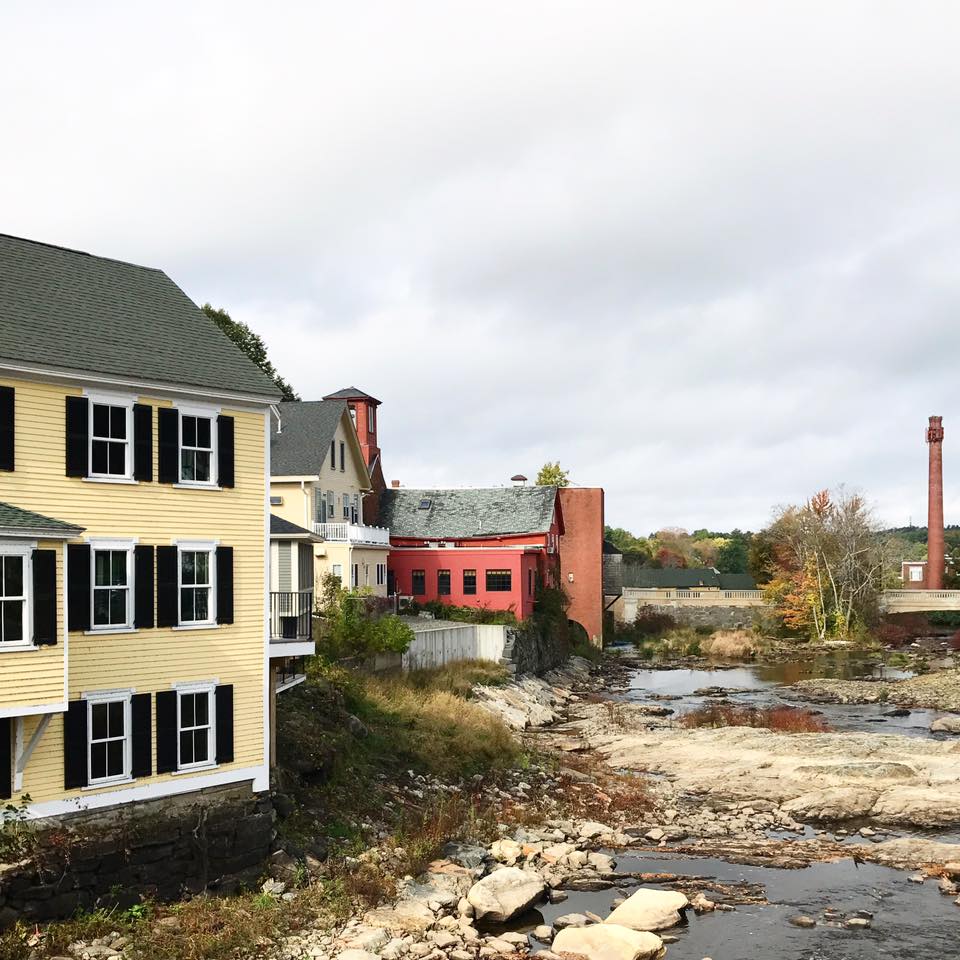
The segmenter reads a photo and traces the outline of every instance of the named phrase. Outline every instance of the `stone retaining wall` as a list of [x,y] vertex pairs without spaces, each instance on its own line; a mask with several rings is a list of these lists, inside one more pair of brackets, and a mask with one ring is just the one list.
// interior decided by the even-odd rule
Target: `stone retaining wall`
[[147,896],[168,902],[207,889],[228,893],[257,880],[273,843],[275,814],[268,794],[252,794],[249,782],[128,805],[67,815],[55,821],[36,821],[26,829],[36,829],[37,852],[30,860],[0,866],[0,928],[19,920],[44,921],[69,917],[79,909],[116,906],[124,908]]
[[763,615],[764,608],[744,606],[703,606],[666,603],[661,605],[650,605],[655,612],[668,614],[680,624],[695,627],[708,627],[716,629],[735,629],[740,628],[749,629],[754,623],[756,618]]

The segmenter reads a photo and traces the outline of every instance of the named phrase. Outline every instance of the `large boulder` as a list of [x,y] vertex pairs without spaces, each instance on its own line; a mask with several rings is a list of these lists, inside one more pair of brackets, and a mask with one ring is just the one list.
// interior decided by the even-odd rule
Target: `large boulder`
[[660,960],[665,952],[662,940],[653,933],[643,932],[612,924],[606,923],[583,927],[567,927],[557,934],[551,946],[551,952],[555,954],[584,956],[590,960]]
[[525,871],[515,867],[505,867],[490,874],[472,886],[467,895],[467,899],[474,909],[477,921],[504,922],[525,911],[542,898],[547,887],[539,874]]
[[938,717],[931,723],[930,732],[939,732],[951,734],[960,734],[960,715]]
[[605,922],[606,924],[623,926],[637,931],[656,931],[673,927],[681,921],[681,912],[689,906],[688,898],[680,892],[645,888],[637,891],[611,913]]

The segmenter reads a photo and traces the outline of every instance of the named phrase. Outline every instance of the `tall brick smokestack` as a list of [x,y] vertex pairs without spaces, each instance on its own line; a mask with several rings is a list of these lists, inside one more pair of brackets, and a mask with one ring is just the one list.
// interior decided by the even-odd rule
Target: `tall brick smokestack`
[[929,448],[928,519],[928,552],[926,588],[938,590],[943,588],[943,579],[945,563],[943,504],[942,453],[944,433],[941,416],[930,416],[926,437]]

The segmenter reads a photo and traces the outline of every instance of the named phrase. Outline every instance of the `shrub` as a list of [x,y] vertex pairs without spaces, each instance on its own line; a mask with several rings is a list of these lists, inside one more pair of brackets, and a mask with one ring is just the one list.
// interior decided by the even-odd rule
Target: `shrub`
[[650,605],[639,606],[632,625],[634,633],[640,636],[658,636],[678,627],[676,619],[668,613],[662,612]]
[[730,659],[750,659],[756,656],[761,646],[756,635],[746,630],[721,630],[714,633],[702,643],[702,648],[705,654],[711,657]]
[[953,634],[949,642],[950,648],[955,651],[960,651],[960,630],[959,630]]
[[780,732],[826,732],[831,728],[822,717],[809,711],[785,706],[765,709],[717,704],[709,704],[692,711],[681,718],[681,725],[688,728],[714,728],[732,726],[742,726],[767,729]]

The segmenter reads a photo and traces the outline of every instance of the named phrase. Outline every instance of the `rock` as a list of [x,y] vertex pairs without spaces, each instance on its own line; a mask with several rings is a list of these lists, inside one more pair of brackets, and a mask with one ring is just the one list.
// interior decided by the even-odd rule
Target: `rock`
[[917,884],[923,884],[926,879],[926,875],[919,873],[911,875],[907,878],[909,882]]
[[591,867],[592,867],[600,873],[610,873],[614,871],[616,867],[616,862],[614,858],[607,855],[595,852],[591,852],[588,856],[588,860]]
[[615,885],[613,881],[600,878],[593,876],[572,877],[565,882],[565,886],[568,890],[577,891],[596,891],[608,889]]
[[348,729],[355,737],[364,738],[369,735],[369,731],[360,719],[352,714],[347,714],[346,725]]
[[520,844],[513,840],[506,838],[493,842],[490,848],[490,855],[495,859],[510,866],[515,864],[522,854],[522,849]]
[[281,896],[286,890],[286,884],[280,881],[272,879],[268,879],[261,885],[261,892],[274,896]]
[[447,950],[460,944],[459,938],[450,933],[442,931],[434,931],[429,934],[430,939],[440,950]]
[[589,922],[588,918],[582,913],[566,914],[556,918],[553,923],[554,928],[558,931],[570,927],[579,927],[586,926]]
[[659,828],[654,828],[645,833],[645,839],[646,839],[652,842],[658,842],[666,836],[665,831]]
[[528,942],[528,938],[524,935],[516,932],[507,932],[498,935],[497,939],[505,940],[515,946],[527,946]]
[[655,931],[669,928],[681,922],[681,914],[689,905],[688,899],[684,894],[674,891],[668,891],[649,888],[637,891],[611,913],[604,923],[623,926],[640,931]]
[[548,894],[548,899],[550,903],[554,904],[566,901],[568,898],[568,894],[561,890],[551,889]]
[[865,929],[871,927],[871,921],[861,917],[849,917],[844,922],[844,926],[853,929]]
[[377,952],[389,941],[389,934],[382,928],[369,927],[371,928],[361,928],[351,936],[347,943],[347,947],[360,951]]
[[381,960],[378,954],[358,949],[348,949],[339,953],[338,960]]
[[593,821],[586,821],[580,825],[578,833],[581,838],[587,840],[593,840],[604,834],[611,834],[613,831],[606,825]]
[[709,912],[713,912],[716,908],[716,904],[708,898],[701,892],[696,895],[691,901],[691,905],[697,915]]
[[430,928],[436,920],[434,914],[423,901],[414,899],[402,899],[392,906],[383,906],[369,912],[364,919],[367,924],[385,928],[389,933],[401,935],[411,933],[420,933]]
[[457,908],[458,914],[462,917],[472,918],[474,915],[474,909],[471,903],[464,896],[458,901]]
[[788,922],[792,925],[801,928],[813,928],[817,925],[815,920],[809,916],[801,915],[790,917]]
[[930,732],[939,732],[951,734],[960,734],[960,716],[946,716],[935,719],[930,726]]
[[470,951],[459,949],[455,949],[448,953],[449,960],[474,960],[474,954]]
[[532,936],[539,941],[545,943],[550,943],[553,938],[553,929],[547,925],[538,925],[532,932]]
[[541,899],[545,892],[546,885],[538,874],[527,872],[515,867],[506,867],[487,876],[471,887],[466,897],[474,908],[476,919],[497,922],[504,922],[523,912]]
[[940,878],[938,886],[941,893],[945,895],[956,896],[958,892],[957,884],[952,881],[946,876]]
[[876,831],[869,827],[870,826],[866,826],[860,829],[859,834],[863,837],[868,838],[872,837],[876,835]]
[[559,932],[552,943],[551,952],[561,955],[572,954],[586,957],[590,960],[658,960],[665,954],[662,940],[653,933],[638,931],[614,924],[606,923],[586,927],[568,928]]
[[944,872],[951,877],[960,877],[960,861],[948,861],[943,866]]
[[[512,953],[516,951],[516,946],[505,939],[497,938],[493,938],[486,941],[486,948],[491,950],[496,954]],[[484,955],[483,949],[481,949],[481,956]]]
[[482,866],[488,855],[486,848],[481,846],[450,842],[445,845],[441,852],[442,858],[469,869],[476,869]]

